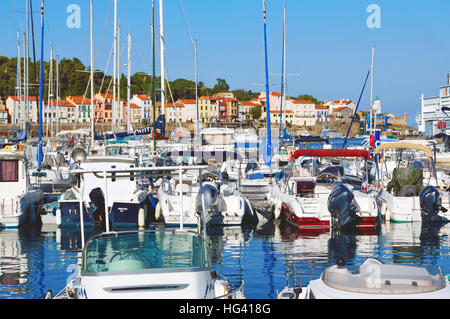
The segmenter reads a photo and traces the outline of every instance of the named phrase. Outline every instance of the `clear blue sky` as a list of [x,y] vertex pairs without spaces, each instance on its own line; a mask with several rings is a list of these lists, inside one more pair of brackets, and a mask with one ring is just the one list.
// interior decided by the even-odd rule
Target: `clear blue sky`
[[[374,94],[382,100],[382,112],[408,113],[408,122],[415,125],[414,118],[420,106],[420,96],[422,92],[428,97],[438,95],[440,86],[446,83],[450,67],[450,41],[448,35],[450,28],[450,0],[420,0],[267,0],[267,21],[269,50],[269,73],[281,74],[283,3],[287,5],[287,74],[300,74],[288,77],[288,95],[310,94],[321,100],[348,98],[357,101],[366,74],[370,66],[372,44],[376,44]],[[191,35],[198,39],[199,64],[199,79],[212,87],[218,77],[226,79],[232,89],[263,90],[264,76],[264,62],[262,0],[165,0],[166,63],[169,79],[183,78],[194,79],[194,54],[185,25],[181,3],[184,7]],[[45,61],[49,56],[49,41],[53,42],[55,50],[63,57],[77,57],[89,65],[89,0],[46,0]],[[118,0],[118,17],[122,30],[123,62],[120,70],[126,73],[126,33],[130,30],[133,36],[132,72],[151,72],[151,0]],[[3,0],[0,4],[0,55],[16,56],[16,32],[25,26],[25,0]],[[105,70],[113,39],[113,19],[112,0],[94,0],[94,15],[95,51],[99,50],[95,68]],[[73,2],[81,7],[81,29],[69,29],[66,25],[68,14],[65,9]],[[365,11],[370,4],[377,4],[381,10],[381,29],[368,29],[366,22],[370,14]],[[40,0],[33,0],[38,53],[40,45]],[[280,76],[271,75],[271,90],[280,91]],[[364,94],[360,110],[368,108],[369,86]],[[156,23],[158,31],[158,0],[156,0]],[[112,63],[106,73],[112,73]],[[159,76],[159,61],[156,72]]]

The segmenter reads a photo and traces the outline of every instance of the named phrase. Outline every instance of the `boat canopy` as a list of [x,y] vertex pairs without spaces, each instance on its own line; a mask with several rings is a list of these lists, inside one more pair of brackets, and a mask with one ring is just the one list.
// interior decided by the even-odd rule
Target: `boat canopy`
[[291,154],[291,159],[296,159],[302,156],[317,157],[362,157],[366,160],[368,160],[370,156],[369,152],[365,150],[349,149],[301,149],[303,150],[298,150]]
[[374,152],[376,154],[380,154],[382,150],[395,149],[410,149],[422,151],[426,153],[429,158],[433,158],[433,154],[430,148],[424,145],[420,144],[413,143],[397,142],[391,142],[389,143],[384,143],[377,147]]
[[392,265],[384,264],[378,260],[373,258],[369,258],[359,267],[359,271],[350,271],[348,268],[340,266],[331,266],[324,271],[321,278],[325,284],[329,287],[343,291],[358,293],[375,294],[418,294],[436,291],[445,288],[445,282],[443,277],[438,274],[433,276],[424,268],[408,265]]

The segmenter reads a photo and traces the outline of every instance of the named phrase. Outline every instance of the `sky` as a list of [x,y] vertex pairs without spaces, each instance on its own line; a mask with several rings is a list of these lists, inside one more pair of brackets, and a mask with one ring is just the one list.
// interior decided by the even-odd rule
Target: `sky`
[[[439,86],[447,84],[447,75],[450,71],[450,42],[448,34],[450,27],[450,0],[266,0],[268,56],[270,90],[281,92],[283,5],[286,5],[287,17],[286,61],[287,95],[310,94],[322,101],[345,99],[358,101],[371,61],[372,46],[375,45],[373,95],[381,100],[382,112],[391,112],[397,115],[408,114],[408,123],[416,127],[415,116],[420,107],[420,96],[430,97],[439,95]],[[199,79],[209,87],[214,86],[217,78],[225,78],[231,89],[264,90],[265,75],[262,0],[164,0],[164,30],[166,50],[166,72],[170,81],[180,78],[195,80],[193,38],[197,39]],[[44,61],[49,59],[50,41],[61,58],[78,58],[87,66],[90,62],[89,31],[89,0],[45,0]],[[118,22],[121,27],[121,72],[126,73],[126,36],[129,31],[132,36],[131,72],[152,72],[151,0],[118,0]],[[113,42],[113,0],[94,0],[94,50],[96,59],[95,68],[112,74],[112,62],[108,64]],[[0,56],[17,57],[17,32],[25,29],[25,0],[1,0],[0,5]],[[36,41],[36,52],[40,53],[40,0],[32,0]],[[80,7],[81,24],[79,28],[68,28],[67,21],[72,13],[66,11],[72,3]],[[159,0],[155,0],[156,61],[156,74],[160,75],[159,58]],[[370,80],[361,99],[360,110],[368,110],[371,84]],[[380,14],[369,9],[376,4]],[[379,22],[376,28],[369,22]]]

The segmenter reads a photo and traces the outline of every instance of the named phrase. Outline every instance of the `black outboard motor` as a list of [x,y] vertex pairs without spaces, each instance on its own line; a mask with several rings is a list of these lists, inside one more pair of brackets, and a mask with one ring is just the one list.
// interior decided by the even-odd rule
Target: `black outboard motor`
[[430,220],[439,217],[438,215],[439,211],[446,212],[447,210],[442,205],[442,200],[439,192],[435,187],[431,186],[427,186],[420,192],[420,204],[422,215],[422,219],[426,218]]
[[343,185],[338,185],[330,194],[328,198],[328,209],[331,214],[332,218],[336,220],[339,227],[349,227],[356,226],[361,222],[361,217],[357,215],[358,207],[354,199],[354,195],[347,187]]
[[89,193],[89,197],[91,201],[90,204],[90,210],[94,215],[94,220],[95,228],[101,230],[102,232],[106,231],[105,205],[105,200],[104,195],[102,189],[98,187],[99,188],[95,188]]

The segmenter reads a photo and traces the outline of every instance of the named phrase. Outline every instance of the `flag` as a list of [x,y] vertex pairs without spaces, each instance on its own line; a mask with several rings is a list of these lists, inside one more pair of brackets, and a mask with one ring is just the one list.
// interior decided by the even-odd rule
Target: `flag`
[[365,192],[368,192],[369,183],[368,182],[368,178],[366,175],[362,184],[362,186]]

